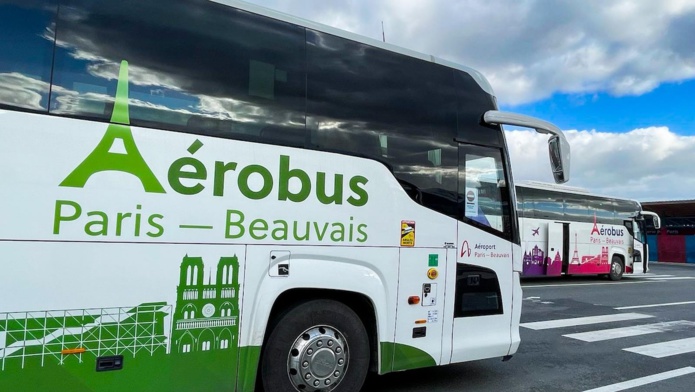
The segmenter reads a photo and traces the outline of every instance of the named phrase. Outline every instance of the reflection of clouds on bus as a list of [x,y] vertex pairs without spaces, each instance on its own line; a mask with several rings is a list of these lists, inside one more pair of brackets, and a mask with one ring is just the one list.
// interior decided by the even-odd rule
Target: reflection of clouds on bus
[[[147,101],[164,106],[161,110],[187,110],[218,119],[228,119],[243,123],[262,119],[266,123],[304,126],[303,105],[273,102],[284,98],[276,93],[275,100],[259,99],[248,86],[249,70],[249,62],[261,57],[253,48],[261,44],[266,46],[263,56],[271,55],[272,59],[264,60],[283,68],[276,69],[275,81],[277,85],[290,83],[292,88],[284,89],[285,99],[301,101],[308,92],[311,109],[307,114],[322,113],[311,120],[318,124],[318,129],[378,136],[406,132],[419,143],[439,143],[428,139],[427,134],[444,127],[455,128],[456,121],[455,113],[462,89],[452,77],[451,71],[432,74],[429,67],[416,68],[402,63],[400,55],[386,56],[369,46],[310,32],[307,37],[302,29],[272,29],[273,36],[265,35],[267,23],[239,17],[240,25],[229,25],[229,18],[240,16],[227,10],[212,12],[198,4],[168,3],[164,11],[154,2],[120,5],[102,5],[111,15],[108,19],[97,12],[82,12],[78,1],[71,7],[60,8],[61,27],[57,37],[59,47],[69,51],[68,55],[73,61],[57,61],[68,73],[84,66],[90,75],[103,80],[115,81],[120,59],[129,60],[129,77],[133,98],[138,98],[138,91],[147,90],[150,94]],[[205,13],[205,18],[196,18],[177,30],[163,30],[172,15]],[[409,75],[407,85],[384,83],[399,68]],[[308,91],[305,90],[304,48],[311,54]],[[118,16],[130,15],[135,8],[140,18],[129,18],[129,26],[124,29]],[[205,70],[199,70],[200,59],[215,58],[206,62]],[[374,102],[389,103],[380,110],[374,110]],[[430,149],[451,149],[451,145],[438,144]],[[320,99],[312,99],[311,91],[321,91]],[[398,142],[408,151],[409,140],[403,139]],[[390,141],[391,155],[400,147]],[[402,116],[403,113],[423,113],[418,116]],[[436,94],[428,93],[433,85],[437,86]],[[345,49],[348,56],[335,56]],[[186,56],[181,56],[181,48],[186,48]],[[152,94],[155,89],[163,89],[162,93]],[[223,34],[210,35],[215,30]],[[304,47],[306,37],[310,47]],[[326,86],[341,86],[337,90]],[[326,122],[337,125],[327,127]]]
[[29,109],[42,110],[41,101],[44,94],[48,94],[50,87],[48,83],[36,79],[16,72],[10,73],[0,73],[0,102],[6,103]]
[[[248,80],[255,70],[249,68],[254,56],[261,58],[270,54],[274,64],[282,64],[283,69],[274,69],[272,64],[257,61],[260,76],[271,72],[271,82],[286,83],[282,75],[303,75],[303,64],[294,58],[301,58],[301,50],[289,51],[285,48],[288,39],[301,47],[304,40],[299,28],[269,28],[267,23],[252,22],[231,24],[229,19],[240,13],[221,6],[193,3],[167,3],[165,8],[160,2],[128,2],[119,5],[103,4],[86,13],[79,1],[60,9],[56,59],[57,72],[54,82],[68,89],[84,90],[77,99],[96,99],[104,103],[111,103],[121,59],[129,62],[130,101],[133,119],[169,123],[175,127],[186,127],[191,116],[196,114],[195,124],[231,128],[232,124],[211,123],[211,120],[228,120],[242,124],[257,122],[304,127],[304,118],[294,110],[276,102],[286,91],[279,91],[279,86],[271,86],[269,91],[254,91]],[[73,97],[67,98],[57,94],[51,105],[61,113],[85,107],[94,108],[94,103],[78,105]],[[171,18],[202,13],[206,17],[188,19],[184,27],[172,30],[170,24]],[[295,77],[290,82],[303,84],[303,77]],[[98,110],[85,113],[104,117]],[[262,52],[257,49],[260,43],[268,47]],[[187,55],[180,55],[183,47]],[[101,95],[87,96],[95,92]],[[120,21],[128,19],[127,25]]]
[[[103,5],[104,12],[112,14],[107,17],[94,12],[87,14],[80,11],[79,6],[61,9],[60,16],[62,22],[58,37],[59,46],[72,49],[71,57],[93,63],[111,63],[106,66],[94,67],[95,76],[105,72],[112,78],[117,77],[118,63],[121,59],[126,59],[131,63],[129,81],[137,85],[159,86],[174,90],[181,89],[197,95],[218,96],[233,96],[239,83],[217,83],[222,80],[240,77],[232,71],[248,67],[247,60],[234,51],[226,50],[231,43],[236,47],[245,43],[235,35],[241,31],[239,26],[230,25],[227,19],[232,11],[228,10],[219,13],[211,12],[207,4],[168,2],[164,8],[160,2],[142,2],[135,5]],[[204,13],[205,17],[187,18],[185,29],[171,31],[169,20],[193,13]],[[206,61],[204,71],[200,70],[201,56],[214,57],[214,61]],[[128,20],[129,25],[126,29],[119,22],[119,16]],[[142,15],[140,19],[133,18],[134,7]],[[250,47],[259,44],[250,39],[244,46]],[[292,64],[290,60],[276,59],[277,63]],[[207,35],[213,31],[222,34],[215,36]],[[283,33],[274,30],[267,32],[274,34]],[[251,29],[257,29],[257,26],[246,26]],[[186,55],[182,55],[182,50],[186,50]],[[275,51],[276,56],[283,51]]]
[[[458,216],[459,160],[460,142],[496,146],[492,150],[481,152],[486,157],[496,156],[495,149],[503,146],[498,127],[481,124],[480,113],[494,108],[494,101],[474,77],[463,71],[445,67],[422,55],[418,59],[375,48],[383,43],[367,44],[235,10],[210,2],[173,3],[161,0],[87,3],[83,0],[71,0],[58,10],[57,20],[49,15],[30,32],[39,42],[50,44],[53,30],[56,34],[56,47],[40,46],[52,62],[51,74],[40,79],[53,82],[49,101],[45,91],[38,103],[55,114],[105,121],[111,117],[122,61],[127,61],[129,121],[132,125],[338,152],[376,159],[386,165],[416,201],[451,216]],[[198,16],[174,25],[170,20],[193,14]],[[55,19],[58,29],[46,30]]]

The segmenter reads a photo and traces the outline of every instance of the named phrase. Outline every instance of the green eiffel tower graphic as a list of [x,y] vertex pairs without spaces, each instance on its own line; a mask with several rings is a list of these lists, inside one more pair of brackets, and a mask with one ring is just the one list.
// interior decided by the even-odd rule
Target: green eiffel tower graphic
[[[140,153],[134,140],[130,126],[128,95],[128,64],[125,60],[121,62],[114,106],[110,122],[102,139],[84,161],[61,182],[59,186],[83,188],[91,176],[102,171],[119,171],[131,174],[139,178],[146,192],[155,193],[166,193],[164,189],[147,164]],[[117,153],[111,151],[116,140],[120,140],[126,153]]]

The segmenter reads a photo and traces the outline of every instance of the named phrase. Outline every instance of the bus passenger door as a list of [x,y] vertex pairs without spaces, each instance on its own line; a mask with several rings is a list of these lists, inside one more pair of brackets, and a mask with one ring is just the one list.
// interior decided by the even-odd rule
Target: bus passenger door
[[400,248],[398,298],[395,341],[393,353],[392,371],[398,371],[442,364],[442,338],[445,321],[444,314],[447,255],[446,248]]
[[[461,197],[461,215],[459,220],[457,248],[455,274],[447,280],[451,283],[448,290],[453,296],[447,295],[447,309],[451,309],[453,316],[451,362],[460,362],[508,355],[513,346],[514,335],[519,323],[513,316],[521,305],[521,291],[519,281],[522,266],[521,247],[512,241],[517,222],[511,212],[512,192],[506,180],[501,150],[487,147],[461,144],[459,148],[459,193]],[[513,272],[516,264],[519,271]]]
[[647,245],[645,223],[643,219],[639,220],[634,220],[633,233],[633,273],[646,272],[645,269],[648,270],[649,254],[648,243]]
[[569,236],[564,233],[569,232],[569,224],[556,222],[548,222],[548,238],[547,253],[545,256],[547,276],[560,276],[563,272],[567,272],[568,259],[567,258],[566,253],[565,239]]

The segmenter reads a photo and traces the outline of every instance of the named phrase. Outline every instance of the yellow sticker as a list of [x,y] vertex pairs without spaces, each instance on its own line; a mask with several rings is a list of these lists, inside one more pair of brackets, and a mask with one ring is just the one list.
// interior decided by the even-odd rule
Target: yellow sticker
[[399,245],[409,247],[413,247],[415,243],[415,221],[407,221],[403,220],[405,221],[401,221],[401,241]]

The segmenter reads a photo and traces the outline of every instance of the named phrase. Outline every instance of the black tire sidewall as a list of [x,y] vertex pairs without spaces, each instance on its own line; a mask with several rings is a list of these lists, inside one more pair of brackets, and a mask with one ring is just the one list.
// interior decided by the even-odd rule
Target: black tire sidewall
[[323,325],[331,327],[337,330],[344,336],[348,346],[349,360],[344,377],[333,391],[338,392],[350,392],[359,391],[365,379],[369,366],[370,357],[369,346],[369,341],[365,328],[358,315],[349,307],[339,302],[331,300],[312,300],[295,305],[292,309],[284,312],[280,318],[276,320],[263,350],[260,367],[261,382],[266,392],[292,392],[296,390],[292,385],[287,372],[287,364],[289,352],[296,338],[308,329],[315,326]]
[[[611,263],[611,269],[609,275],[610,280],[615,281],[617,281],[621,279],[624,272],[624,268],[625,268],[622,262],[619,258],[615,257],[613,257]],[[614,274],[613,269],[613,264],[614,264],[617,263],[621,266],[621,270],[620,274]]]

